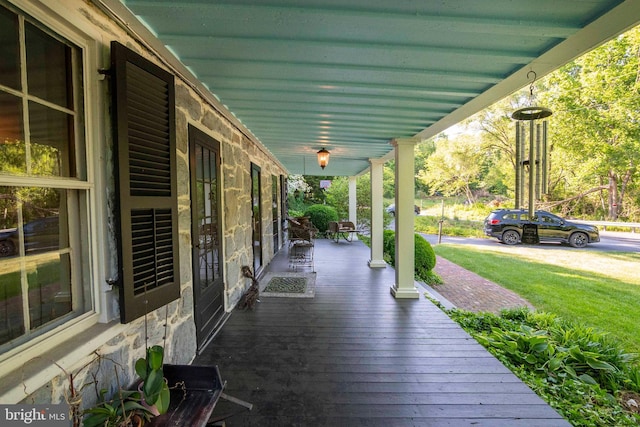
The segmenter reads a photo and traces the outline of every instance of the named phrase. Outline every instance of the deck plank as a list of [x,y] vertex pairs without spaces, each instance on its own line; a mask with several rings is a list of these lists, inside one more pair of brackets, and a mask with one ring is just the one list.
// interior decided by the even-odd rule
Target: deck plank
[[[226,393],[255,404],[252,412],[242,411],[225,420],[227,426],[520,426],[570,426],[567,422],[438,308],[425,298],[414,300],[395,300],[389,291],[396,277],[392,268],[371,269],[366,265],[370,250],[360,242],[336,242],[329,240],[317,240],[315,254],[316,286],[314,298],[262,298],[254,310],[235,311],[218,335],[196,359],[194,364],[219,366],[223,380],[227,381]],[[288,271],[285,247],[266,271]],[[221,401],[213,415],[234,413],[238,408]]]

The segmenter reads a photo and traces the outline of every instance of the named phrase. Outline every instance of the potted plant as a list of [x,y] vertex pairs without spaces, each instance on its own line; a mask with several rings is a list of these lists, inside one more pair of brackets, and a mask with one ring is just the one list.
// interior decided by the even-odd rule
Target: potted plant
[[146,357],[138,359],[135,364],[135,370],[142,381],[138,388],[142,394],[142,404],[147,405],[150,412],[157,416],[167,412],[169,406],[170,394],[169,388],[163,372],[164,347],[157,345],[147,348],[146,353]]
[[150,414],[149,410],[140,404],[141,397],[139,392],[119,389],[115,396],[110,400],[105,399],[107,389],[100,389],[101,402],[95,406],[84,411],[83,427],[139,427],[143,425],[146,420],[150,419]]

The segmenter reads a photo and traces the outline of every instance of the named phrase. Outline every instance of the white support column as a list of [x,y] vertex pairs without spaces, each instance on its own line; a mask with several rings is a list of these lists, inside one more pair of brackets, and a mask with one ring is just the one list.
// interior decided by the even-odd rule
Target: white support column
[[386,268],[387,265],[383,257],[383,233],[384,229],[383,212],[383,166],[385,161],[378,159],[369,159],[370,164],[371,206],[371,222],[370,226],[371,248],[371,258],[368,265],[373,268]]
[[415,249],[414,236],[415,232],[414,223],[414,206],[415,178],[414,165],[415,161],[414,154],[414,147],[419,141],[415,138],[405,138],[391,141],[395,148],[395,219],[396,243],[395,268],[396,284],[390,289],[395,298],[419,298],[419,293],[415,286]]
[[357,181],[357,177],[353,176],[350,176],[348,181],[349,195],[349,216],[348,220],[352,222],[357,226],[357,187],[356,185]]

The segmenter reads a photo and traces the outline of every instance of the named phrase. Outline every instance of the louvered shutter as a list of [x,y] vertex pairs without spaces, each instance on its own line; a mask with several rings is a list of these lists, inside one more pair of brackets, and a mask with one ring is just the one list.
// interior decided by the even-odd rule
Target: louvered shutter
[[127,323],[178,298],[180,294],[177,209],[177,188],[176,165],[174,76],[170,74],[114,40],[111,44],[113,109],[118,209],[118,253],[120,272],[119,282],[121,322]]

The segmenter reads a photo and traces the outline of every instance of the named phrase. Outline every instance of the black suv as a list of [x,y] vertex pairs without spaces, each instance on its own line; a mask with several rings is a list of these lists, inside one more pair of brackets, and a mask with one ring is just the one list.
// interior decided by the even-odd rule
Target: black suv
[[567,243],[574,247],[581,248],[588,244],[600,241],[599,234],[597,227],[592,225],[573,223],[548,212],[540,210],[536,211],[533,218],[529,219],[528,210],[512,209],[499,209],[491,212],[484,222],[484,231],[487,236],[495,237],[507,245],[513,245],[521,242],[524,228],[530,226],[537,230],[537,235],[540,242],[554,242]]

